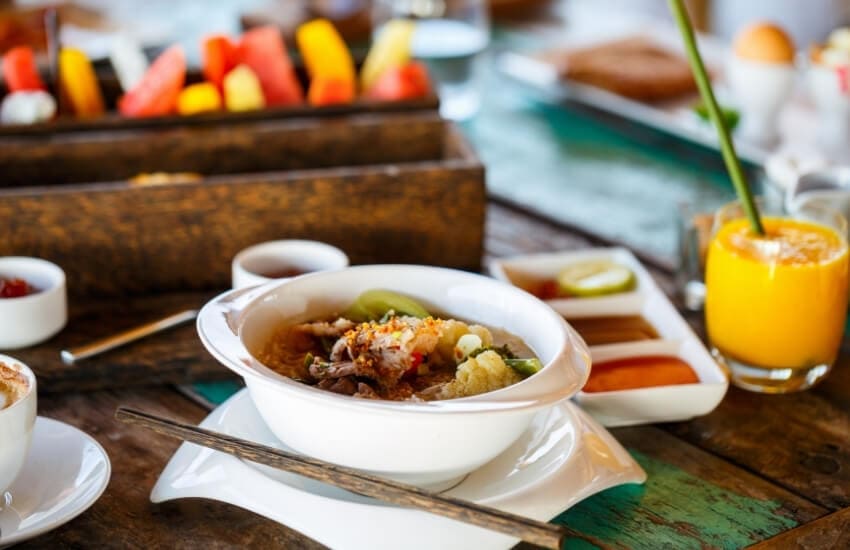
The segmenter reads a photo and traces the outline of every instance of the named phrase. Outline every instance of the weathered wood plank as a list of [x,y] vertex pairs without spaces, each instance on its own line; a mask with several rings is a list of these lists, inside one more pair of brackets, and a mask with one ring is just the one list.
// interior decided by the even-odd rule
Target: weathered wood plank
[[844,509],[797,528],[780,534],[772,538],[750,547],[751,550],[803,550],[842,549],[850,548],[850,509]]
[[623,486],[611,489],[580,503],[557,519],[593,538],[594,543],[604,548],[630,549],[683,548],[738,548],[767,538],[800,524],[804,524],[826,513],[822,508],[674,437],[655,427],[628,427],[611,431],[623,445],[627,447],[646,470],[649,478],[644,486]]
[[836,510],[850,505],[850,447],[847,443],[847,435],[850,431],[850,415],[813,392],[779,396],[753,394],[732,387],[723,402],[713,413],[686,423],[670,425],[668,429],[674,434],[746,468],[831,510]]
[[71,424],[89,433],[105,448],[112,462],[112,478],[103,496],[87,511],[66,525],[21,545],[17,548],[231,548],[236,547],[318,549],[320,545],[285,527],[233,506],[206,500],[193,499],[153,506],[148,499],[150,490],[179,443],[169,438],[153,437],[145,431],[132,429],[112,419],[116,406],[126,405],[144,409],[162,415],[198,423],[207,413],[170,389],[152,389],[129,392],[103,392],[84,394],[67,394],[43,397],[39,404],[39,413]]

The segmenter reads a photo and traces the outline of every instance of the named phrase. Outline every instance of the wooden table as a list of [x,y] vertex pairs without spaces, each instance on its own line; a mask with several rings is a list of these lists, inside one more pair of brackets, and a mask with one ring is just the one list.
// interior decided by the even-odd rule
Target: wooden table
[[[583,502],[559,518],[584,533],[591,544],[603,548],[636,548],[739,547],[757,543],[757,548],[850,548],[850,350],[846,349],[834,373],[816,390],[789,396],[763,396],[732,389],[714,413],[690,422],[615,429],[614,433],[650,474],[646,485],[615,488]],[[87,511],[66,525],[26,543],[19,548],[54,548],[257,547],[316,548],[320,545],[279,524],[229,505],[197,499],[157,505],[149,503],[148,492],[179,443],[113,421],[115,407],[126,405],[197,424],[209,412],[162,381],[227,374],[204,353],[190,325],[101,357],[98,364],[115,372],[115,384],[136,384],[153,364],[163,365],[165,374],[147,379],[151,386],[87,392],[71,390],[73,376],[45,381],[39,413],[75,425],[95,437],[109,453],[114,469],[105,495]],[[83,341],[179,309],[182,305],[206,299],[201,295],[173,295],[122,303],[74,305],[72,323],[58,340],[17,355],[36,366],[54,360],[60,345]],[[496,203],[489,206],[486,248],[488,256],[570,249],[606,244]],[[655,268],[652,272],[664,289],[671,292],[671,273]]]

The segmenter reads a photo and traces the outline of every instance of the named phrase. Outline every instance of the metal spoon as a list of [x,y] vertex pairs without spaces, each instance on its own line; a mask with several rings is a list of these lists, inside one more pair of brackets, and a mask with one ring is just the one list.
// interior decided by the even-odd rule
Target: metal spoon
[[198,310],[186,310],[156,321],[151,322],[79,347],[68,350],[63,350],[59,353],[64,364],[71,365],[80,360],[94,356],[148,336],[196,319],[198,314]]

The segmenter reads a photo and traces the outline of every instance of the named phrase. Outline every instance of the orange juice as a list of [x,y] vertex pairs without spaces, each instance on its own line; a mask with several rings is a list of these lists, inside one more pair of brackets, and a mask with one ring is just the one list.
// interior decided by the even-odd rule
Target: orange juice
[[728,222],[719,229],[709,247],[706,272],[706,323],[711,343],[727,358],[761,368],[805,369],[818,365],[831,365],[836,358],[843,332],[848,303],[848,246],[844,237],[830,227],[805,221],[768,217],[763,219],[765,236],[755,236],[744,218]]

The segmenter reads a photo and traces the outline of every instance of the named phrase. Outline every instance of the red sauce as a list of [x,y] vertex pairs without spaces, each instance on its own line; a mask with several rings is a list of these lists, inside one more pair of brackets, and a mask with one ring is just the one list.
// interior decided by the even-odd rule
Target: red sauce
[[8,279],[0,278],[0,298],[12,298],[23,297],[34,293],[35,289],[26,281],[20,278],[10,278]]
[[593,364],[589,380],[582,390],[586,392],[599,392],[625,390],[650,387],[698,383],[699,379],[690,365],[678,357],[668,356],[644,356],[606,361]]

